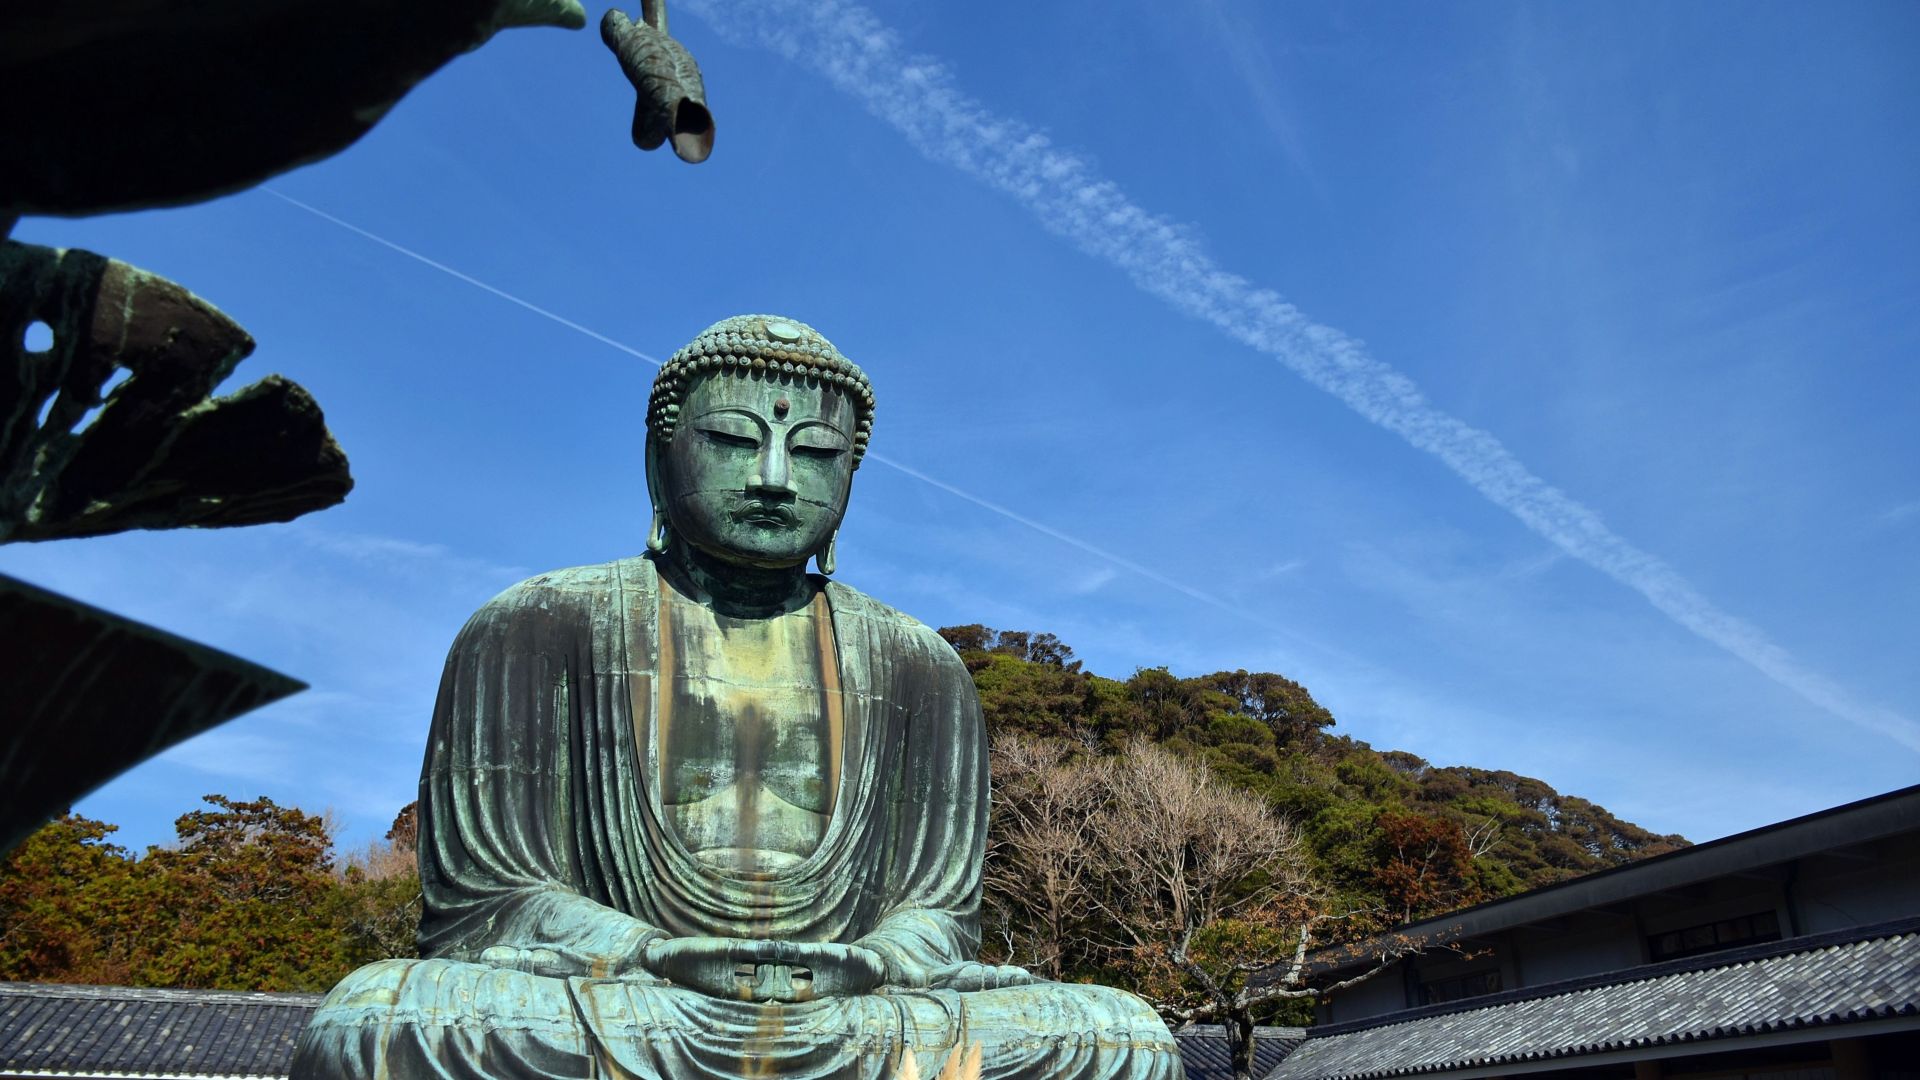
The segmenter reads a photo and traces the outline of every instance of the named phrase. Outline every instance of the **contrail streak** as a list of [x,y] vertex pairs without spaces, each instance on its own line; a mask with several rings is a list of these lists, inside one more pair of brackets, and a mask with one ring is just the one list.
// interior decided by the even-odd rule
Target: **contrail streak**
[[1138,563],[926,474],[910,466],[869,452],[864,460],[877,461],[938,489],[1063,543],[1107,561],[1121,568],[1197,600],[1271,629],[1292,635],[1289,630],[1269,620],[1234,606],[1219,597],[1185,584]]
[[[1303,641],[1296,632],[1274,621],[1117,554],[881,454],[869,452],[863,460],[881,464],[953,496],[1201,602],[1288,637]],[[354,224],[275,189],[263,186],[263,191],[299,209],[390,250],[658,368],[663,362],[655,357],[414,250]]]
[[1839,684],[1796,660],[1755,626],[1721,610],[1668,564],[1609,529],[1599,515],[1530,471],[1494,437],[1433,406],[1410,378],[1368,354],[1362,344],[1335,328],[1314,322],[1270,289],[1260,288],[1216,264],[1194,231],[1143,209],[1081,156],[1060,148],[1023,120],[995,114],[961,89],[943,62],[909,52],[898,35],[864,7],[844,0],[682,0],[682,7],[707,20],[727,40],[758,46],[814,70],[900,132],[927,158],[962,170],[1019,201],[1048,230],[1127,273],[1137,287],[1278,361],[1372,422],[1436,457],[1479,492],[1564,551],[1642,594],[1657,610],[1823,710],[1920,751],[1920,726],[1893,711],[1857,700]]
[[372,242],[577,332],[601,343],[658,367],[663,364],[659,359],[523,299],[429,257],[346,221],[264,184],[260,190],[312,215],[356,234]]

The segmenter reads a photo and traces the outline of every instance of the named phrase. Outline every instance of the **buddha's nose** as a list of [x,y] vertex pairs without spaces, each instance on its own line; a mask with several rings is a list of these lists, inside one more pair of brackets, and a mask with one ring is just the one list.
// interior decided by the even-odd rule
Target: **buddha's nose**
[[763,446],[756,471],[749,479],[748,486],[750,493],[790,498],[797,493],[792,481],[789,455],[785,447],[777,440],[771,439]]

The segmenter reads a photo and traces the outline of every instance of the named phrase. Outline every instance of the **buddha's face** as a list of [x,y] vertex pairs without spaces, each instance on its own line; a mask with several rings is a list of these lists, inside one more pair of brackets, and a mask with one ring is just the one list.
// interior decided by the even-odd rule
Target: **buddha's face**
[[717,373],[697,380],[686,390],[674,436],[658,456],[659,499],[663,501],[674,541],[687,543],[726,561],[762,567],[800,565],[824,545],[844,514],[853,468],[854,407],[840,390],[788,379]]

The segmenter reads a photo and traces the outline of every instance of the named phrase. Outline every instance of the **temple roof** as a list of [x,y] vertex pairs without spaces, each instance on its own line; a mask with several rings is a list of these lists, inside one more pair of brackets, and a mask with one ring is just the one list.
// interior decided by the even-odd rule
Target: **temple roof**
[[1920,1026],[1920,918],[1772,942],[1319,1028],[1269,1075],[1269,1080],[1360,1080],[1497,1067],[1633,1051],[1664,1057],[1681,1044],[1891,1021]]
[[[1219,1024],[1186,1026],[1173,1033],[1179,1043],[1186,1080],[1231,1080],[1233,1074],[1230,1048]],[[1304,1028],[1259,1026],[1255,1028],[1253,1076],[1264,1076],[1305,1039],[1306,1032]]]
[[286,1076],[296,1039],[322,998],[318,995],[0,983],[0,1076],[151,1077],[180,1078],[261,1078]]

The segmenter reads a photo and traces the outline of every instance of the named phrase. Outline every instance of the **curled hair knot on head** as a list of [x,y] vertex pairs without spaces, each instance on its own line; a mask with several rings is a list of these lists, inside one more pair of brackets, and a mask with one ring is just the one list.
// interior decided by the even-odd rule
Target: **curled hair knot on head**
[[875,403],[872,387],[864,372],[811,327],[797,321],[773,315],[743,315],[725,319],[710,326],[663,364],[654,382],[647,417],[649,432],[663,444],[672,440],[683,400],[694,378],[715,373],[774,379],[790,379],[809,386],[831,386],[846,394],[854,406],[856,421],[852,447],[854,468],[858,467],[871,435]]

